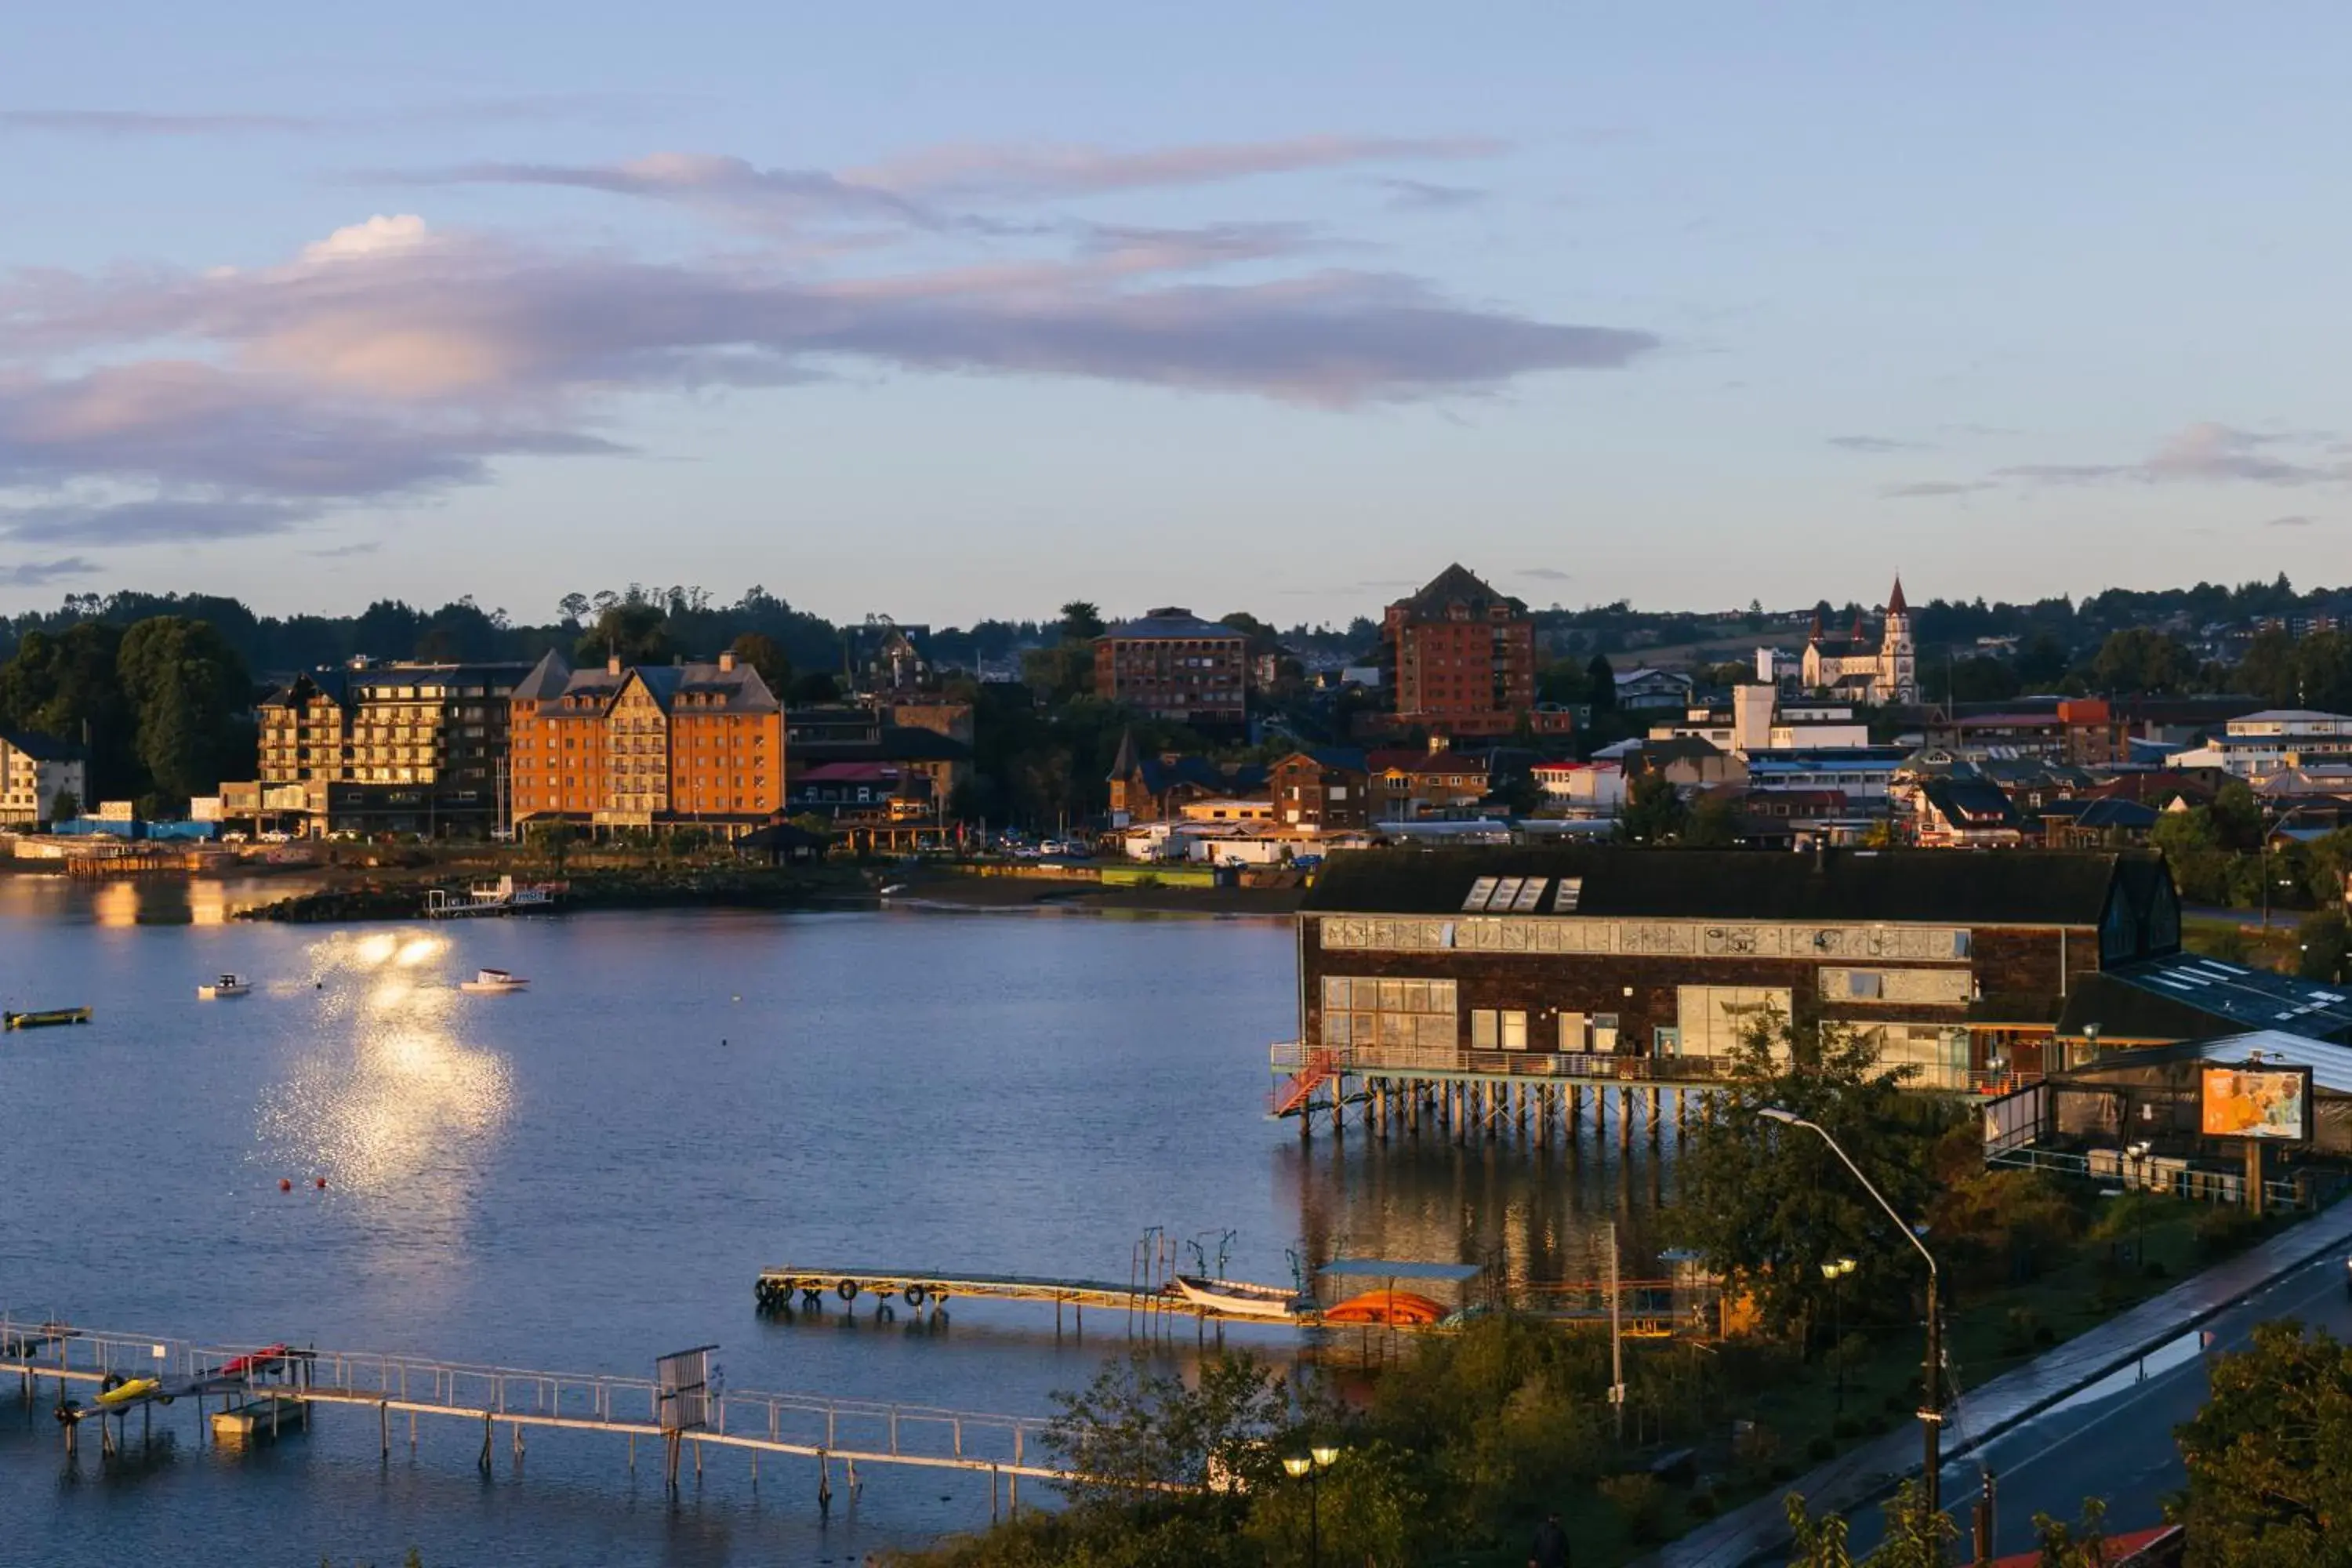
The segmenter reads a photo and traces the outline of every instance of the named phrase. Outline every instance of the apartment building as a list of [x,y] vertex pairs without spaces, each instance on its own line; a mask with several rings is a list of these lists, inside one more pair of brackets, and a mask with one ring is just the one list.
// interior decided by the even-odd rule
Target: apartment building
[[1510,732],[1535,706],[1535,660],[1532,623],[1522,602],[1502,595],[1457,563],[1449,566],[1418,593],[1387,606],[1382,631],[1394,674],[1395,721],[1401,727],[1423,727],[1443,735],[1494,735]]
[[615,658],[598,668],[575,671],[551,652],[511,691],[510,720],[513,814],[517,825],[556,820],[601,828],[702,826],[737,835],[762,825],[786,804],[783,707],[754,669],[722,653],[716,662],[626,667]]
[[79,749],[47,735],[0,731],[0,826],[23,826],[55,820],[58,795],[68,793],[81,810],[92,805],[88,795],[85,762]]
[[522,663],[452,664],[366,660],[304,674],[274,690],[259,703],[259,792],[278,802],[279,817],[305,832],[415,833],[429,837],[481,836],[502,824],[509,694],[532,667]]
[[1182,607],[1168,606],[1111,627],[1095,642],[1097,695],[1163,720],[1200,729],[1240,731],[1246,722],[1247,637],[1238,630],[1200,618]]

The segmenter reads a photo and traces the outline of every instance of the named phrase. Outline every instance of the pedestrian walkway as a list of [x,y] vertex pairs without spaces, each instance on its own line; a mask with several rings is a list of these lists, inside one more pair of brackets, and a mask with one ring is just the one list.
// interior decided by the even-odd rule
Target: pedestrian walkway
[[[2352,1247],[2352,1201],[2337,1205],[1963,1395],[1945,1424],[1944,1458],[1951,1460],[2194,1329],[2264,1285],[2320,1256]],[[1643,1560],[1636,1568],[1737,1568],[1787,1543],[1786,1495],[1797,1492],[1813,1511],[1852,1511],[1920,1467],[1921,1439],[1916,1424],[1906,1424],[1711,1521]]]

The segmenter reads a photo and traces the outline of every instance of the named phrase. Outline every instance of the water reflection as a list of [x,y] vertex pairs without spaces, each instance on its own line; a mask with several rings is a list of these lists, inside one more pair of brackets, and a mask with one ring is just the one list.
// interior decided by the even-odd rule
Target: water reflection
[[469,1187],[455,1173],[475,1163],[508,1119],[512,1098],[511,1068],[503,1055],[465,1044],[463,998],[442,966],[451,948],[446,936],[378,933],[359,937],[338,933],[310,945],[306,979],[272,984],[273,994],[312,991],[327,1048],[297,1062],[287,1080],[268,1091],[259,1108],[260,1158],[282,1170],[327,1178],[333,1188],[364,1196],[399,1190],[404,1210],[443,1220],[461,1213]]

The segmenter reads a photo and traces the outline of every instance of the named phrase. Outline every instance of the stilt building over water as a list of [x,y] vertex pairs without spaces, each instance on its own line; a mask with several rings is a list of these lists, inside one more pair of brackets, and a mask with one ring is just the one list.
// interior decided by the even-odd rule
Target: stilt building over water
[[1801,1028],[1829,1021],[1868,1032],[1888,1063],[1912,1067],[1916,1087],[1991,1091],[2060,1066],[2059,1019],[2083,977],[2131,971],[2179,951],[2179,900],[2161,858],[2147,854],[1831,850],[1810,854],[1601,847],[1367,852],[1333,857],[1298,916],[1299,1036],[1274,1049],[1273,1114],[1338,1125],[1352,1107],[1380,1133],[1434,1118],[1458,1133],[1471,1126],[1575,1130],[1589,1098],[1599,1126],[1613,1089],[1620,1132],[1685,1111],[1684,1098],[1717,1081],[1741,1033],[1759,1012],[1772,1008]]

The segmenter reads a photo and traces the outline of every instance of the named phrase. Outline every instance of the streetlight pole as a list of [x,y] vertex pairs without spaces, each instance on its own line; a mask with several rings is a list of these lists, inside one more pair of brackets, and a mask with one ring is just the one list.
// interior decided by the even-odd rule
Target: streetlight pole
[[1832,1282],[1833,1301],[1833,1336],[1832,1355],[1836,1364],[1836,1413],[1843,1415],[1845,1387],[1845,1363],[1842,1322],[1843,1279],[1858,1268],[1858,1262],[1851,1258],[1842,1258],[1821,1264],[1822,1274]]
[[1922,1403],[1917,1414],[1922,1424],[1924,1453],[1923,1484],[1927,1512],[1931,1519],[1940,1511],[1940,1447],[1941,1401],[1939,1393],[1941,1352],[1940,1276],[1937,1261],[1916,1233],[1825,1129],[1780,1107],[1762,1107],[1759,1113],[1767,1119],[1787,1126],[1808,1129],[1820,1136],[1863,1188],[1870,1194],[1924,1259],[1928,1269],[1928,1282]]
[[1334,1445],[1317,1444],[1305,1454],[1286,1456],[1282,1461],[1286,1472],[1295,1479],[1304,1479],[1307,1481],[1310,1498],[1310,1568],[1319,1568],[1319,1472],[1336,1461],[1340,1450]]

